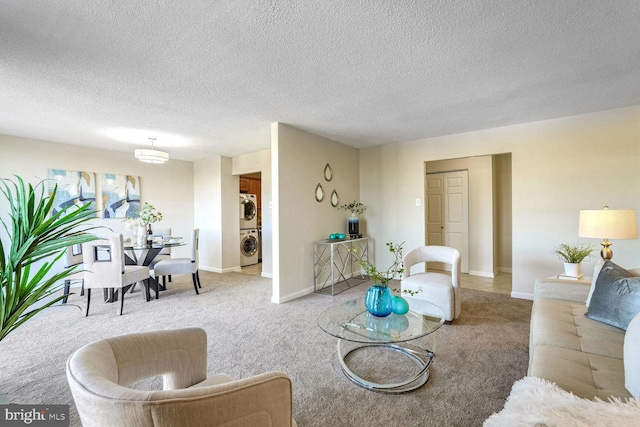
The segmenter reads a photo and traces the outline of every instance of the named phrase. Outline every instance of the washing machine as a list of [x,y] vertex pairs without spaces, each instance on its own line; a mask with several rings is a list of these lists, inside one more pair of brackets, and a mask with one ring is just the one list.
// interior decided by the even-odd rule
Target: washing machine
[[258,262],[258,253],[259,243],[258,239],[259,237],[257,229],[245,229],[240,231],[240,241],[241,261],[240,263],[242,267],[259,263]]
[[257,200],[255,194],[239,194],[240,229],[257,229]]

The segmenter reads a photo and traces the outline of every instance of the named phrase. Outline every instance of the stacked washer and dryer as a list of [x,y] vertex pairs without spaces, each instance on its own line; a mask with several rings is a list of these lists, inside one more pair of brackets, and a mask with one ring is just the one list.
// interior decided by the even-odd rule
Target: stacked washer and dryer
[[242,267],[258,263],[259,237],[257,226],[257,218],[258,208],[255,194],[239,194],[240,210],[240,241],[241,263]]

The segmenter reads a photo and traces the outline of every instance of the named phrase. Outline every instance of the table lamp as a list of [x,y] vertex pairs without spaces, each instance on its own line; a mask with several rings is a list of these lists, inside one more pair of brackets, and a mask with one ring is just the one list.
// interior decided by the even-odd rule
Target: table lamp
[[612,259],[613,253],[610,247],[611,243],[608,239],[637,239],[636,211],[634,209],[620,210],[611,210],[606,206],[601,210],[581,210],[579,217],[579,237],[592,238],[603,238],[602,244],[601,256],[603,260]]

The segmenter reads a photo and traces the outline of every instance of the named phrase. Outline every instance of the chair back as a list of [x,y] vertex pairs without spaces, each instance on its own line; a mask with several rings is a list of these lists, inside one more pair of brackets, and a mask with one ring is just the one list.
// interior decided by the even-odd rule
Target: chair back
[[[152,226],[152,235],[157,236],[161,235],[162,236],[171,236],[171,228],[156,228]],[[171,247],[167,247],[162,249],[161,249],[158,255],[171,255]]]
[[81,244],[72,245],[67,248],[65,254],[65,263],[64,267],[67,269],[72,267],[83,263],[83,253]]
[[410,271],[412,266],[424,262],[438,262],[451,265],[452,269],[452,281],[456,284],[460,273],[460,262],[461,256],[459,251],[455,248],[443,246],[422,246],[412,250],[404,256],[404,269],[403,278],[407,278],[411,275]]
[[125,270],[125,266],[122,234],[108,234],[100,236],[101,239],[82,244],[83,261],[86,271],[84,276],[85,284],[85,288],[99,288],[122,287],[122,277]]
[[199,266],[199,229],[194,229],[192,233],[192,248],[191,259],[196,265],[196,270],[198,270]]

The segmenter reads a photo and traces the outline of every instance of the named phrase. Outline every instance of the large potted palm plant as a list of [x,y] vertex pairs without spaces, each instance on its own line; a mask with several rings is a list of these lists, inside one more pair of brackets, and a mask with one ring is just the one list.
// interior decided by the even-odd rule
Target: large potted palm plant
[[52,270],[55,264],[64,254],[67,247],[97,239],[87,231],[95,227],[78,228],[95,216],[94,207],[90,204],[78,207],[73,205],[67,207],[52,215],[52,208],[57,190],[57,185],[51,194],[45,194],[44,181],[35,186],[25,184],[19,176],[16,180],[2,179],[0,189],[8,201],[9,209],[7,223],[4,218],[0,219],[9,241],[0,238],[0,341],[39,312],[63,299],[64,295],[55,295],[63,286],[64,279],[75,272],[74,268],[58,272]]

